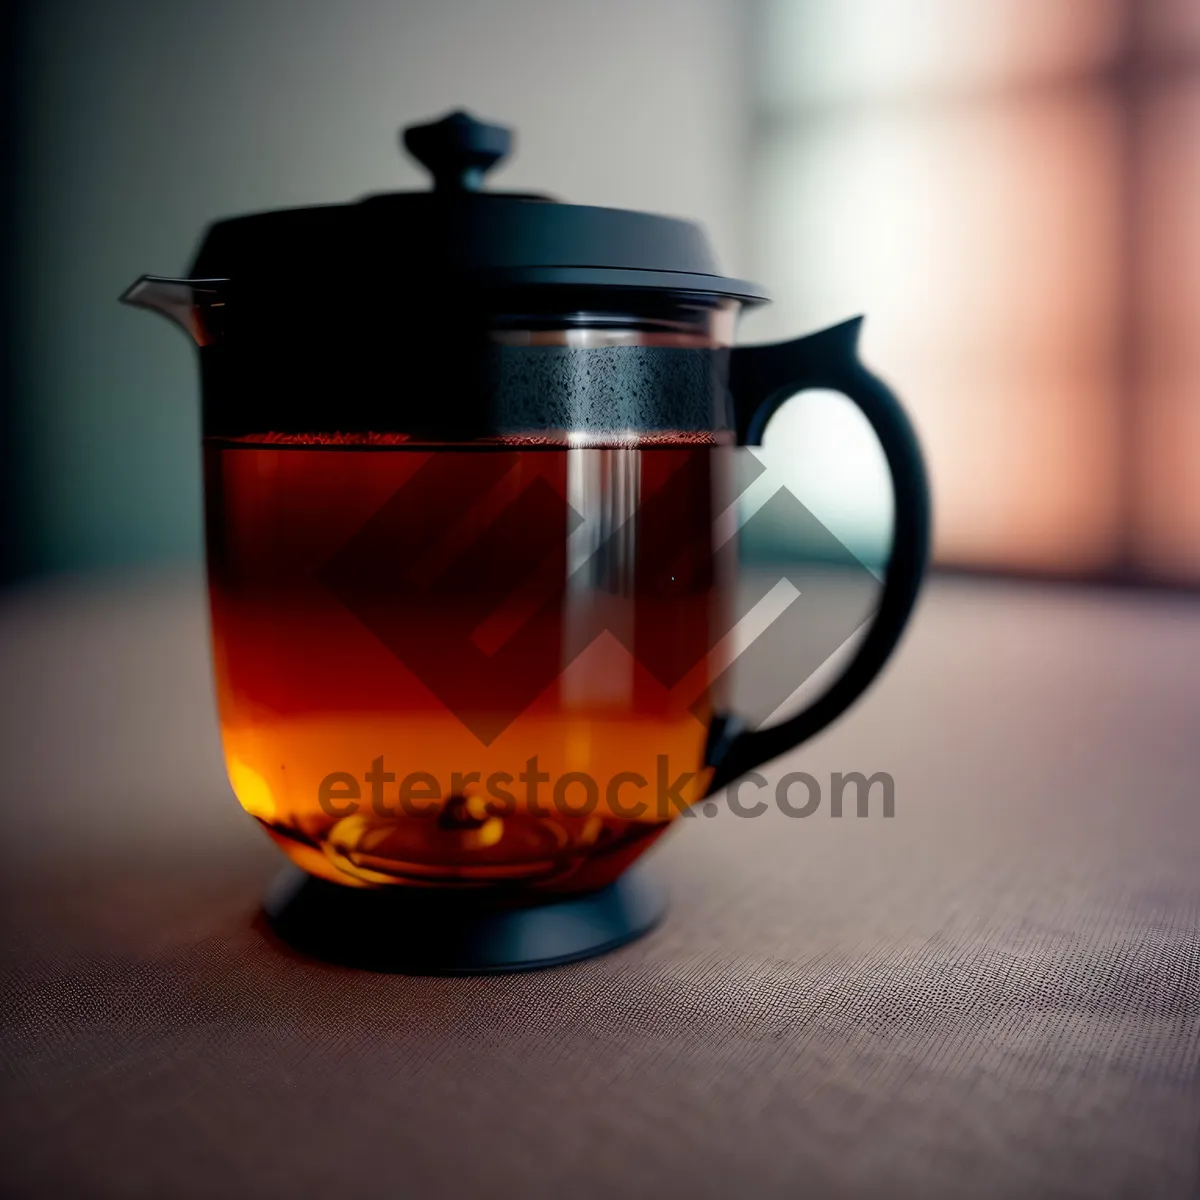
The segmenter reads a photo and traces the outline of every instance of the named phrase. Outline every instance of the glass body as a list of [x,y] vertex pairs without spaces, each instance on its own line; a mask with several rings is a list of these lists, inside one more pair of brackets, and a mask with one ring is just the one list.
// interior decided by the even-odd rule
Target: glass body
[[316,876],[356,886],[536,887],[555,892],[592,889],[610,882],[708,788],[705,747],[716,695],[716,643],[729,626],[730,556],[714,552],[714,520],[727,504],[730,438],[721,408],[720,350],[731,338],[734,310],[729,303],[646,315],[584,309],[496,318],[488,334],[495,414],[484,436],[450,442],[389,428],[339,430],[333,418],[322,428],[206,433],[204,449],[207,547],[217,693],[228,775],[239,800],[294,862]]

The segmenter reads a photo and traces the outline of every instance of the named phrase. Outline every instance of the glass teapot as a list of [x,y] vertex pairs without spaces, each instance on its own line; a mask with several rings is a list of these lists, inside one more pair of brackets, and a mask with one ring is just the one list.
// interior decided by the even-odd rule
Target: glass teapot
[[[898,401],[857,359],[858,319],[782,345],[732,347],[738,312],[767,298],[757,285],[720,276],[702,229],[684,220],[483,189],[484,174],[510,151],[510,131],[458,113],[405,131],[404,144],[433,174],[432,190],[223,220],[208,230],[187,280],[143,276],[121,299],[166,314],[197,341],[202,375],[206,533],[213,652],[224,753],[234,793],[305,876],[284,888],[273,912],[345,946],[386,907],[421,905],[424,919],[387,922],[398,959],[449,969],[525,965],[584,955],[648,928],[662,907],[628,869],[678,816],[828,725],[870,684],[900,637],[918,591],[928,549],[928,498],[920,451]],[[735,635],[786,571],[748,567],[737,505],[762,463],[747,454],[780,404],[805,388],[840,390],[863,411],[882,445],[892,477],[895,517],[889,567],[870,621],[841,677],[805,709],[772,726],[734,708],[732,680],[796,662],[791,688],[804,682],[803,619],[771,622],[748,647]],[[780,521],[837,545],[783,488],[767,504]]]

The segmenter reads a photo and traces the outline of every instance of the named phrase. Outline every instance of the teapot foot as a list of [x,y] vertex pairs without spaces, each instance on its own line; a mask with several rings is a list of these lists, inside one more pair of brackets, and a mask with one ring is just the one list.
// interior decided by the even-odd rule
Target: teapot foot
[[275,881],[263,903],[266,919],[277,937],[302,954],[338,964],[370,970],[411,974],[471,974],[516,971],[554,966],[604,953],[644,935],[660,921],[666,910],[666,890],[657,882],[649,865],[637,863],[609,886],[591,893],[532,899],[528,890],[497,894],[491,891],[409,887],[361,888],[339,886],[289,866]]

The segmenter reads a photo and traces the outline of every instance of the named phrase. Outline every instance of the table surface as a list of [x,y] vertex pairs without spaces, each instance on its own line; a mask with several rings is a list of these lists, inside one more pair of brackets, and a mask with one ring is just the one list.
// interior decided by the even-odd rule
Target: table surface
[[420,978],[359,973],[301,959],[271,940],[256,908],[281,859],[230,796],[219,758],[199,579],[150,575],[101,582],[31,586],[0,603],[0,670],[4,724],[2,1009],[5,1195],[358,1196],[405,1194],[703,1196],[1194,1196],[1200,1167],[1200,604],[1195,599],[947,580],[931,585],[900,654],[853,714],[769,773],[886,770],[896,779],[895,817],[736,818],[727,810],[681,822],[652,854],[674,897],[668,921],[648,937],[602,958],[537,973],[473,978]]

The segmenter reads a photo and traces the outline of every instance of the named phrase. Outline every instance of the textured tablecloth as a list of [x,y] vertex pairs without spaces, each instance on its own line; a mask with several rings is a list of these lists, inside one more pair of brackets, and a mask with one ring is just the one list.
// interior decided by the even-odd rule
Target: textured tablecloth
[[199,581],[148,577],[85,586],[37,586],[0,606],[0,677],[3,689],[2,1193],[14,1196],[354,1196],[447,1194],[603,1196],[1195,1196],[1200,1162],[1200,609],[1195,601],[964,582],[934,583],[898,658],[865,701],[831,731],[771,772],[889,771],[896,780],[896,816],[788,819],[774,809],[752,821],[721,812],[680,822],[652,858],[674,893],[668,921],[649,937],[603,958],[539,973],[481,978],[406,978],[347,971],[300,959],[273,942],[256,917],[257,901],[281,860],[231,798],[219,761]]

